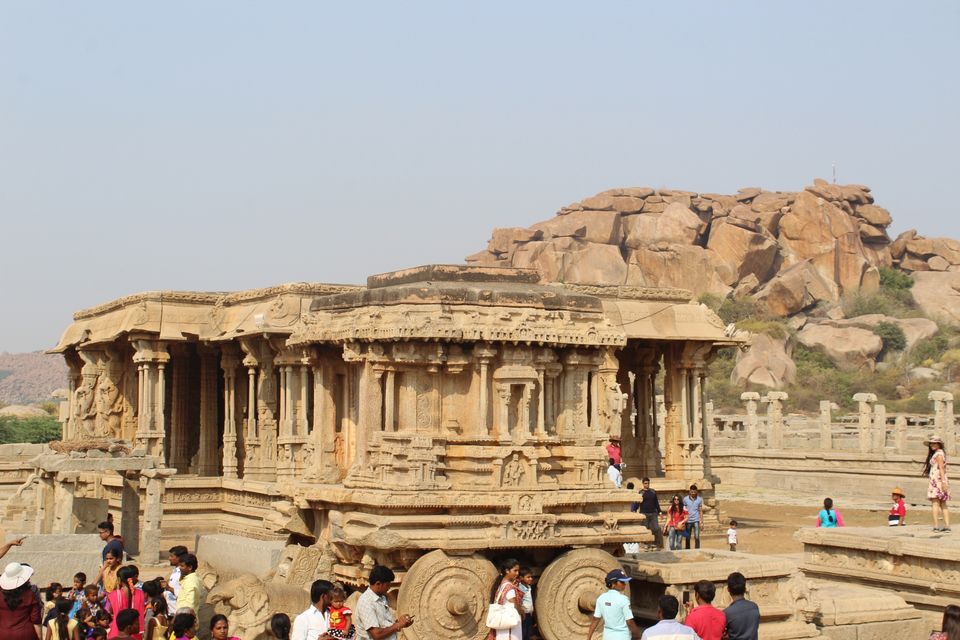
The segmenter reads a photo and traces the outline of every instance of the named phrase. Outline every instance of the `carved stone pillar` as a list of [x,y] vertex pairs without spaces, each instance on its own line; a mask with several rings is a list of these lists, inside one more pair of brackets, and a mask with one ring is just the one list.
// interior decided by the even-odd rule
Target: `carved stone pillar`
[[140,396],[136,442],[149,455],[159,458],[161,466],[166,464],[165,446],[166,434],[165,399],[165,367],[170,358],[165,342],[135,338],[131,340],[136,350],[134,360],[138,367]]
[[876,395],[871,393],[858,393],[853,396],[853,400],[858,403],[858,410],[859,416],[858,425],[860,452],[865,453],[870,452],[873,438],[871,433],[873,428],[873,405],[877,400]]
[[536,437],[541,438],[546,435],[545,428],[545,412],[546,408],[545,389],[545,372],[543,366],[539,366],[537,369],[538,382],[537,380],[537,399],[538,403],[537,408]]
[[310,431],[310,417],[308,411],[309,401],[308,397],[309,387],[309,361],[304,361],[300,366],[300,381],[299,388],[300,396],[297,414],[297,422],[295,432],[301,436],[306,436]]
[[490,401],[489,397],[490,381],[490,375],[489,366],[492,359],[496,354],[496,350],[485,344],[480,344],[474,350],[474,355],[479,372],[478,387],[478,405],[477,436],[485,437],[490,435]]
[[381,430],[382,400],[380,381],[383,371],[375,369],[374,365],[369,358],[363,361],[359,385],[359,413],[356,433],[354,461],[350,471],[350,475],[368,475],[368,445],[370,434]]
[[820,407],[819,421],[820,447],[823,450],[828,451],[832,449],[832,410],[830,401],[826,400],[822,400],[819,405]]
[[211,349],[202,349],[200,353],[200,424],[199,443],[197,459],[197,474],[203,476],[219,476],[219,471],[219,429],[217,424],[218,384],[217,353]]
[[509,420],[509,403],[511,390],[509,384],[497,383],[494,386],[495,391],[494,404],[494,429],[496,437],[501,441],[506,441],[510,439]]
[[955,454],[957,441],[953,412],[953,394],[945,391],[931,391],[928,395],[928,399],[934,402],[934,421],[936,433],[942,437],[944,441],[944,448],[947,455],[950,456]]
[[224,478],[234,479],[238,477],[237,444],[238,440],[236,408],[236,375],[239,359],[234,351],[225,346],[220,362],[224,380],[224,412],[222,465]]
[[895,449],[898,453],[904,451],[906,445],[907,433],[907,422],[905,416],[899,415],[895,418]]
[[171,469],[153,469],[144,471],[140,474],[146,478],[145,501],[143,512],[143,524],[141,528],[139,541],[140,551],[140,556],[147,564],[157,564],[160,559],[163,509],[163,497],[165,490],[165,482],[175,471]]
[[871,440],[871,451],[882,453],[886,445],[886,409],[884,405],[878,404],[874,406],[874,415],[873,432]]
[[171,414],[168,445],[169,449],[169,464],[180,473],[187,473],[189,464],[188,452],[188,377],[186,355],[182,348],[175,351],[171,364]]
[[319,359],[313,369],[314,383],[314,426],[312,437],[315,452],[318,457],[316,479],[321,482],[334,482],[340,477],[336,459],[336,414],[332,386],[332,380],[329,367],[323,366]]
[[54,498],[53,503],[54,509],[50,533],[57,534],[71,534],[76,533],[73,520],[74,502],[76,483],[79,477],[79,473],[58,473],[53,486]]
[[784,429],[783,410],[783,401],[788,400],[788,393],[777,391],[770,391],[761,400],[768,405],[767,409],[768,429],[768,438],[767,447],[774,449],[783,449],[783,433]]
[[384,393],[384,429],[387,433],[396,431],[396,382],[395,378],[396,372],[392,369],[388,369],[385,374]]
[[740,395],[741,400],[745,402],[746,414],[745,426],[746,436],[746,447],[751,450],[755,450],[759,448],[759,430],[758,426],[759,422],[757,413],[758,403],[760,396],[758,392],[745,392]]

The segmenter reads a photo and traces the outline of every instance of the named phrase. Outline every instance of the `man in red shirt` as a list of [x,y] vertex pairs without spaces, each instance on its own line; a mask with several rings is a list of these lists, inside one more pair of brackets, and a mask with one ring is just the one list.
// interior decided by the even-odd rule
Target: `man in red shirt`
[[697,606],[688,612],[684,624],[692,628],[702,640],[721,640],[726,626],[726,618],[724,613],[712,605],[716,592],[716,586],[711,581],[701,580],[695,584],[694,591]]
[[620,440],[619,436],[610,436],[610,443],[605,447],[608,454],[608,458],[613,459],[615,465],[620,465],[622,461],[622,456]]

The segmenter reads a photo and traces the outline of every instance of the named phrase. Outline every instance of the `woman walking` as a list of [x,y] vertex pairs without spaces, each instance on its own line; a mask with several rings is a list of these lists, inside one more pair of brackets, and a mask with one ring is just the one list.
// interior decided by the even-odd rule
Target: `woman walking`
[[36,640],[41,637],[42,627],[42,604],[38,595],[31,587],[30,578],[35,571],[29,565],[13,562],[7,565],[0,577],[0,628],[3,632],[3,640]]
[[668,535],[668,542],[670,550],[680,550],[682,545],[682,538],[685,530],[688,517],[688,512],[682,503],[681,497],[677,494],[672,497],[668,513],[668,517],[666,526]]
[[490,630],[487,640],[522,640],[522,597],[516,585],[519,577],[520,564],[516,559],[504,559],[499,563],[498,568],[499,576],[495,579],[491,588],[490,601],[497,604],[509,604],[515,606],[519,614],[520,621],[514,626],[508,629]]

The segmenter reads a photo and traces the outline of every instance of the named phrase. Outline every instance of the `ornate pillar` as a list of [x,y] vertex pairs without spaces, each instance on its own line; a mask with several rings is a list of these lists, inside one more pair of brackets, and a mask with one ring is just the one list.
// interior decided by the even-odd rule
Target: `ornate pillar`
[[319,457],[316,474],[308,473],[308,476],[322,482],[334,482],[340,477],[336,459],[336,414],[330,372],[330,368],[322,365],[321,361],[318,357],[313,368],[314,384],[314,426],[312,436],[315,451]]
[[218,377],[217,352],[211,348],[207,347],[200,350],[200,423],[199,444],[197,458],[197,474],[201,476],[219,476],[219,430],[217,422],[218,388]]
[[475,348],[474,353],[479,371],[478,390],[478,412],[477,435],[481,437],[490,436],[490,424],[489,409],[491,404],[489,399],[490,379],[489,365],[491,360],[496,354],[496,350],[485,344],[480,344]]
[[299,436],[306,436],[310,431],[310,417],[308,411],[309,402],[308,398],[309,382],[309,359],[306,358],[301,361],[300,370],[300,382],[299,386],[300,396],[299,406],[297,412],[297,423],[295,431]]
[[363,362],[359,384],[359,413],[356,433],[354,461],[350,471],[350,475],[367,475],[368,469],[368,445],[370,432],[380,431],[380,425],[382,402],[380,379],[384,370],[375,370],[374,365],[370,359],[366,358]]
[[239,363],[239,359],[232,345],[224,346],[220,362],[224,380],[224,412],[222,466],[224,478],[234,479],[238,477],[237,445],[238,441],[236,411],[236,371]]
[[188,381],[186,355],[182,345],[177,345],[171,364],[171,414],[169,436],[169,466],[176,468],[179,473],[187,473],[189,464],[188,455]]
[[783,432],[784,428],[783,411],[783,402],[789,398],[787,392],[771,391],[760,400],[767,404],[768,436],[767,447],[774,449],[783,449]]
[[75,533],[73,520],[74,502],[76,483],[79,478],[79,473],[75,472],[61,473],[56,474],[53,490],[54,494],[53,507],[54,513],[50,533],[57,534],[71,534]]
[[165,342],[134,338],[130,339],[135,349],[134,362],[138,365],[140,398],[136,439],[137,446],[142,447],[147,454],[159,458],[161,465],[166,465],[165,445],[166,435],[165,398],[165,367],[170,358]]
[[882,453],[886,445],[886,410],[885,405],[877,404],[874,408],[874,416],[872,444],[871,451]]

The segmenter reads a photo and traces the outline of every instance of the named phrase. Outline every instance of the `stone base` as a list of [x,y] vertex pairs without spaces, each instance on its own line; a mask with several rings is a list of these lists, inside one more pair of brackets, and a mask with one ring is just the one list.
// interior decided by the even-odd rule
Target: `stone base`
[[234,574],[249,573],[263,578],[276,568],[286,545],[285,541],[264,541],[226,534],[198,535],[196,543],[196,554],[199,559],[217,570]]
[[802,528],[794,536],[804,544],[803,572],[821,581],[871,587],[896,595],[921,614],[923,618],[923,634],[897,637],[923,637],[933,629],[939,629],[944,607],[960,600],[960,535],[953,533],[934,533],[929,524],[903,527],[850,527],[830,529]]
[[[66,586],[71,585],[73,576],[78,572],[85,572],[88,584],[96,578],[102,559],[103,542],[97,534],[27,534],[22,546],[12,548],[0,563],[17,562],[30,564],[36,570],[30,581],[42,588],[54,581],[60,582]],[[6,540],[14,539],[23,534],[8,534]]]

